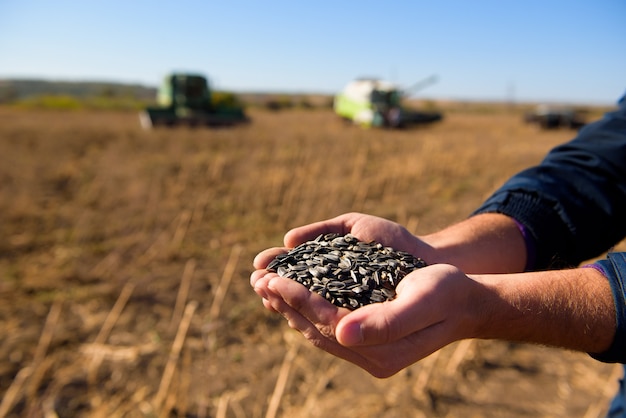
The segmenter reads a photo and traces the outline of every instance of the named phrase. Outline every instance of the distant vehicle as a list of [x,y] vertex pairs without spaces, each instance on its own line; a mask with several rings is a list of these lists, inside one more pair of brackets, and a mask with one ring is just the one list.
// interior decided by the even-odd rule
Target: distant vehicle
[[333,105],[335,113],[344,119],[364,127],[376,127],[399,128],[417,124],[431,123],[442,119],[442,114],[438,112],[420,112],[408,109],[402,106],[402,100],[411,92],[436,82],[436,77],[432,76],[417,83],[408,89],[402,89],[390,82],[373,78],[362,78],[352,81],[335,97]]
[[578,129],[586,124],[585,118],[582,111],[567,107],[556,107],[545,105],[540,105],[534,110],[525,114],[524,117],[525,122],[535,124],[544,129],[554,129],[563,127],[573,129]]
[[157,94],[157,106],[147,108],[140,113],[140,123],[146,129],[159,126],[174,126],[178,125],[199,126],[229,126],[249,122],[249,118],[245,114],[242,106],[238,104],[233,100],[229,103],[217,101],[209,85],[207,78],[198,74],[175,73],[165,76]]

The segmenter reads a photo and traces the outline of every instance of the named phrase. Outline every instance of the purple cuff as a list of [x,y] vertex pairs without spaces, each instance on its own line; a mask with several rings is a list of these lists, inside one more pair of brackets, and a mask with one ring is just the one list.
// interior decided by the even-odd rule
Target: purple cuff
[[582,268],[590,268],[594,269],[602,274],[606,277],[607,277],[607,274],[604,268],[600,265],[596,263],[592,263],[590,264],[586,264],[579,267]]
[[530,271],[534,268],[536,255],[536,248],[535,243],[532,237],[528,234],[524,225],[517,220],[513,219],[523,237],[525,243],[527,260],[526,261],[525,271]]

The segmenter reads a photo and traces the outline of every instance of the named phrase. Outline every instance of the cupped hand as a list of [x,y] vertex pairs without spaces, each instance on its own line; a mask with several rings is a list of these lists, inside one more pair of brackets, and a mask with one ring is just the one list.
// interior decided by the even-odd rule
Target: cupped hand
[[299,331],[315,346],[357,365],[377,377],[388,377],[454,341],[472,337],[476,319],[471,301],[476,298],[481,286],[455,267],[448,265],[433,265],[415,271],[405,277],[396,289],[397,295],[393,301],[368,305],[353,311],[337,307],[293,280],[280,277],[274,273],[259,269],[252,274],[251,282],[255,290],[264,300],[264,304],[268,309],[278,312],[288,320],[289,326]]
[[350,233],[360,240],[365,242],[376,241],[384,245],[389,246],[396,250],[405,251],[423,259],[428,263],[428,257],[432,250],[430,246],[412,234],[405,228],[399,224],[380,217],[358,213],[347,213],[331,219],[314,223],[293,229],[287,232],[284,238],[284,247],[271,248],[258,254],[253,263],[256,269],[264,269],[275,256],[302,243],[315,238],[321,234],[332,233],[346,234]]

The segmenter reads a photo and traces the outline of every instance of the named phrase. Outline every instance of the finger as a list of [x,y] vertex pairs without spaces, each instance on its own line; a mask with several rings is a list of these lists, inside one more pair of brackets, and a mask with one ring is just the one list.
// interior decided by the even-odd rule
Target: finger
[[255,270],[250,277],[250,283],[256,293],[263,298],[267,298],[268,291],[267,284],[271,278],[278,276],[276,273],[265,270]]
[[306,287],[295,281],[277,276],[269,280],[267,284],[267,288],[271,294],[280,295],[281,299],[292,309],[297,312],[317,327],[320,332],[327,337],[334,339],[335,326],[339,318],[346,315],[349,311],[344,308],[340,308],[332,304],[318,294],[310,291]]
[[262,299],[262,302],[265,308],[270,311],[276,313],[278,313],[273,307],[269,301],[270,300],[264,299]]
[[[330,341],[335,341],[333,329],[335,327],[327,324],[321,325],[318,318],[309,319],[304,312],[309,313],[309,309],[313,310],[317,307],[321,307],[320,311],[327,310],[324,316],[328,317],[327,321],[331,322],[334,321],[334,306],[316,294],[311,292],[302,285],[290,279],[286,279],[279,276],[275,276],[270,278],[267,283],[267,301],[271,308],[282,315],[288,320],[289,326],[303,333],[307,339],[312,340],[316,346],[327,349]],[[306,305],[311,307],[307,309],[302,309]]]
[[251,274],[251,283],[255,292],[262,297],[264,306],[269,310],[275,312],[282,313],[282,311],[276,307],[284,303],[281,295],[269,289],[268,285],[271,280],[275,278],[281,278],[276,273],[265,270],[257,270]]
[[355,214],[344,214],[331,219],[318,222],[292,229],[285,234],[284,243],[287,247],[294,247],[304,242],[314,239],[321,234],[332,233],[346,234],[346,233],[350,232],[352,220],[355,216]]
[[269,273],[267,272],[269,271],[260,269],[252,272],[250,276],[250,285],[254,288],[256,283],[260,280],[267,274]]
[[265,308],[273,312],[277,312],[272,306],[269,300],[269,292],[267,289],[267,283],[275,273],[269,272],[266,270],[256,270],[251,274],[250,281],[252,287],[255,292],[262,298],[262,302]]
[[270,248],[263,251],[256,255],[253,261],[253,266],[257,269],[265,269],[270,262],[278,255],[284,253],[288,253],[289,249],[282,247],[273,247],[275,248]]

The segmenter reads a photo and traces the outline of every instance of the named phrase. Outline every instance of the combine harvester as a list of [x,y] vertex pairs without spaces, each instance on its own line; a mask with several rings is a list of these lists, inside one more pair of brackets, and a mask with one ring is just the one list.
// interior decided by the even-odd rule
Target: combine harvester
[[543,105],[539,105],[535,110],[525,113],[524,118],[525,122],[537,125],[543,129],[557,129],[562,127],[572,129],[578,130],[586,124],[585,116],[581,110],[577,110],[571,107],[564,107]]
[[358,79],[349,83],[334,99],[334,112],[343,119],[364,127],[374,127],[401,128],[413,125],[432,123],[441,120],[443,116],[438,112],[420,112],[408,109],[402,106],[402,100],[414,91],[421,89],[435,82],[437,77],[432,76],[415,84],[407,89],[401,89],[392,83],[383,80],[367,78]]
[[142,127],[146,129],[159,126],[174,126],[178,125],[219,127],[220,126],[230,126],[249,122],[249,118],[245,114],[243,108],[233,100],[229,103],[216,101],[206,77],[196,74],[175,73],[165,77],[157,93],[157,106],[147,108],[139,114]]

